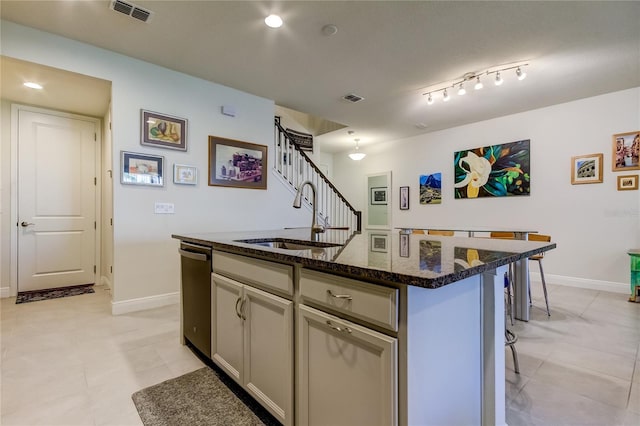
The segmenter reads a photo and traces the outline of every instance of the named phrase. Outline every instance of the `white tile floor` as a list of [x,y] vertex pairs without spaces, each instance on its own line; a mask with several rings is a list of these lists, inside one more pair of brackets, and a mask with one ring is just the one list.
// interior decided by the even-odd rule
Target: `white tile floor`
[[[179,309],[175,306],[118,316],[110,316],[110,294],[99,286],[95,294],[16,305],[14,298],[1,299],[1,382],[0,425],[141,425],[130,395],[140,389],[199,368],[203,365],[189,350],[178,343]],[[507,348],[507,421],[510,426],[527,425],[640,425],[640,304],[627,303],[625,295],[549,285],[552,316],[547,319],[538,285],[534,284],[532,319],[529,323],[517,322],[513,328],[519,335],[518,348],[521,374],[515,375],[510,353]]]

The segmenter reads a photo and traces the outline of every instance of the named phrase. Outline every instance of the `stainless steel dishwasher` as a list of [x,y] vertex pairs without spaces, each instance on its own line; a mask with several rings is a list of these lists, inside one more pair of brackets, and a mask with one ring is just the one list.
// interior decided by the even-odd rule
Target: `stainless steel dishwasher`
[[208,358],[211,359],[211,292],[212,252],[211,248],[189,243],[181,242],[179,251],[181,258],[181,277],[183,313],[183,334],[186,340]]

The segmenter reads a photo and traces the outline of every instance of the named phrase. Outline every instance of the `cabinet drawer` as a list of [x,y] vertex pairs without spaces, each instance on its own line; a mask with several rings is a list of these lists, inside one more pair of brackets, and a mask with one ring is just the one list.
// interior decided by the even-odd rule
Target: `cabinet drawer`
[[341,312],[362,320],[394,331],[398,330],[397,309],[398,289],[380,286],[310,270],[302,269],[300,280],[300,293],[304,301],[312,302],[316,304],[330,308],[337,312]]
[[214,251],[212,257],[213,271],[217,273],[240,281],[247,284],[251,284],[273,290],[279,293],[291,296],[293,295],[293,266],[222,252]]

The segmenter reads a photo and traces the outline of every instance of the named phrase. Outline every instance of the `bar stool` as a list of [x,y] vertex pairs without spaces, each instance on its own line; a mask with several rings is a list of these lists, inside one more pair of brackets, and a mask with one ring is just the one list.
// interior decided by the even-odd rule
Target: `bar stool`
[[[541,253],[530,257],[529,256],[529,260],[537,261],[539,266],[540,273],[542,284],[543,291],[545,299],[547,314],[550,318],[550,312],[548,300],[548,296],[544,274],[542,264],[542,260],[544,257],[544,252]],[[528,234],[528,241],[551,242],[551,236],[547,235],[539,234]],[[529,299],[531,305],[531,292],[529,287]]]
[[520,374],[518,357],[515,345],[518,339],[517,335],[507,328],[505,326],[505,346],[509,346],[512,352],[512,356],[514,361],[514,370],[516,374]]

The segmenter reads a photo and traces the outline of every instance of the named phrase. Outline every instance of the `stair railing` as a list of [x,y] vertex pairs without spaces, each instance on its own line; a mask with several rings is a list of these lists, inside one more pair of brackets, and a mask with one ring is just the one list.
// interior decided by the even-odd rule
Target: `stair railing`
[[[316,187],[318,204],[317,209],[318,214],[317,222],[329,228],[345,228],[360,233],[362,228],[361,219],[361,212],[356,210],[337,189],[326,176],[300,148],[295,144],[290,136],[280,123],[280,117],[275,117],[275,145],[276,159],[274,163],[275,169],[290,186],[296,191],[301,184],[307,180],[312,182]],[[312,204],[311,189],[307,186],[303,191],[303,199],[310,207]]]

